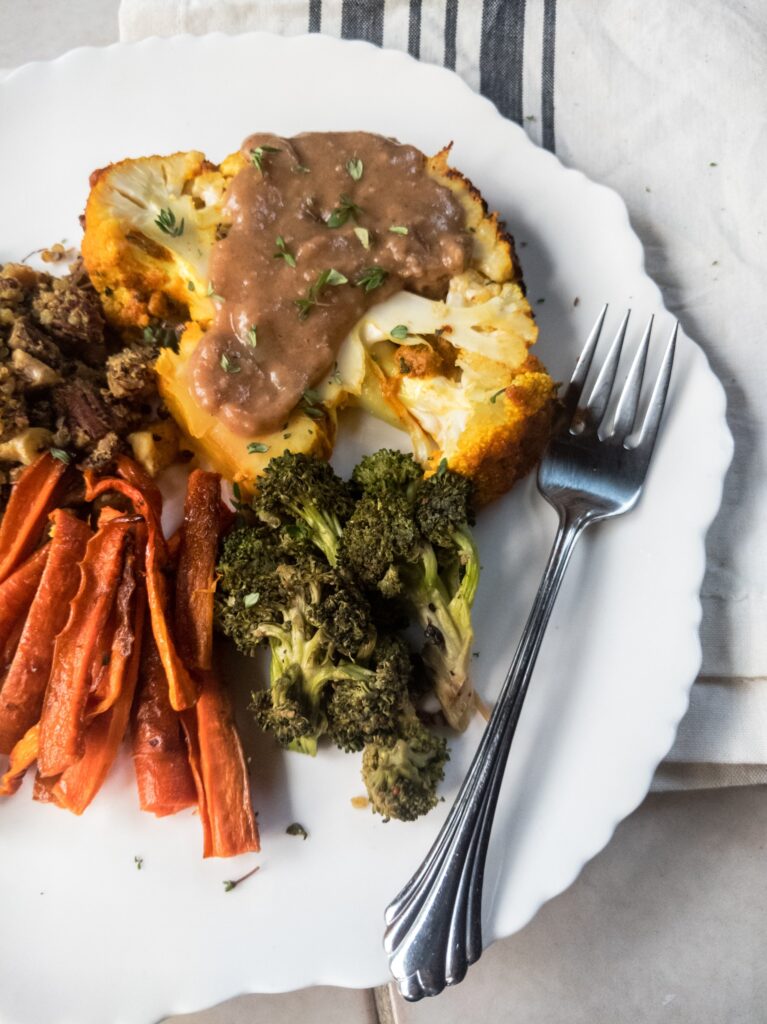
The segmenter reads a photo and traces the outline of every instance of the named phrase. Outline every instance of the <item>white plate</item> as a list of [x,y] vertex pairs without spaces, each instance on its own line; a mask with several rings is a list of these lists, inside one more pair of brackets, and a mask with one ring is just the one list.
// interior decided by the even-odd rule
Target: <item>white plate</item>
[[[0,806],[0,1017],[5,1024],[147,1024],[166,1014],[195,1010],[241,992],[285,990],[317,983],[369,987],[388,977],[381,945],[382,911],[430,846],[482,730],[477,720],[463,739],[454,740],[442,807],[417,824],[386,823],[349,803],[361,790],[357,757],[326,750],[315,760],[280,753],[263,739],[254,745],[255,796],[263,838],[260,873],[236,891],[225,893],[221,881],[244,874],[256,859],[202,862],[199,823],[191,813],[160,821],[139,813],[127,756],[82,820],[30,800],[30,786]],[[26,66],[0,86],[0,261],[64,238],[76,243],[90,171],[120,157],[199,148],[218,161],[253,130],[368,129],[399,137],[431,153],[453,138],[453,160],[506,218],[515,237],[542,335],[537,352],[561,380],[603,301],[636,310],[635,330],[650,311],[658,314],[658,337],[672,324],[657,288],[644,272],[642,251],[620,198],[544,153],[451,73],[372,46],[315,36],[289,39],[254,34],[171,39],[75,51],[52,63]],[[646,793],[653,771],[671,744],[700,661],[698,634],[705,532],[715,513],[732,447],[724,417],[724,393],[697,344],[682,336],[666,422],[644,500],[635,512],[586,536],[575,554],[540,657],[501,796],[485,884],[486,942],[522,928],[543,902],[565,888]],[[493,699],[533,596],[554,530],[553,516],[529,480],[482,514],[478,534],[485,566],[476,607],[478,687]],[[337,462],[346,469],[359,452],[391,442],[394,433],[360,419],[347,423]],[[297,819],[311,833],[308,842],[285,835],[285,826]]]

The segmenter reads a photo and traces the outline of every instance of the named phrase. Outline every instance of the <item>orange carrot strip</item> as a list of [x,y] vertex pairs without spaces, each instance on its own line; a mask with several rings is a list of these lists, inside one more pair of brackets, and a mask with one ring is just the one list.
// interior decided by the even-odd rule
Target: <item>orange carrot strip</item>
[[133,757],[141,809],[160,817],[175,813],[197,802],[196,790],[190,768],[179,716],[170,705],[167,680],[151,629],[145,631],[138,690],[133,712],[132,735]]
[[[113,610],[113,627],[109,633],[109,646],[107,656],[107,663],[95,688],[95,705],[87,710],[86,717],[88,721],[108,711],[118,699],[122,691],[128,667],[134,654],[136,629],[134,610],[137,599],[145,600],[144,589],[137,595],[138,581],[136,567],[136,555],[128,552],[122,577],[117,590]],[[103,654],[94,666],[97,670],[102,668]],[[140,627],[143,631],[143,619]]]
[[60,774],[82,756],[84,748],[84,716],[88,695],[93,651],[107,622],[121,576],[124,550],[130,533],[134,528],[130,522],[115,520],[100,529],[88,543],[80,568],[79,587],[70,608],[70,616],[55,642],[52,668],[44,698],[40,726],[40,746],[39,771],[43,777]]
[[175,636],[180,656],[187,665],[195,669],[211,669],[212,658],[215,572],[220,525],[220,475],[197,469],[189,475],[185,502],[180,553],[176,577],[175,612]]
[[160,490],[153,478],[134,460],[124,455],[120,455],[117,460],[117,474],[142,493],[152,508],[159,524],[162,515],[163,499]]
[[204,833],[203,857],[227,857],[249,852],[257,852],[260,848],[258,831],[251,803],[248,776],[239,735],[236,731],[230,699],[213,672],[201,673],[202,683],[199,699],[194,709],[184,712],[182,716],[190,747],[190,760],[198,789],[198,802]]
[[37,591],[46,564],[50,545],[46,545],[36,552],[0,585],[0,652],[9,654],[8,662],[3,664],[3,668],[12,660],[17,642],[21,635],[24,620]]
[[[129,656],[121,662],[122,674],[117,698],[107,711],[94,719],[86,732],[83,757],[62,773],[52,790],[52,798],[59,806],[79,815],[86,809],[98,792],[112,767],[127,728],[138,675],[146,602],[145,590],[139,589],[134,595],[132,622],[131,650]],[[126,557],[126,575],[132,575],[134,570]]]
[[171,704],[176,711],[193,706],[197,698],[197,685],[180,658],[169,630],[166,613],[168,603],[166,582],[163,570],[167,563],[167,549],[155,511],[147,497],[133,485],[120,478],[112,477],[96,480],[91,471],[84,472],[86,487],[86,500],[92,500],[102,494],[117,491],[130,499],[137,514],[143,516],[147,524],[148,533],[146,553],[146,579],[152,629],[160,656],[167,676]]
[[39,722],[30,728],[14,747],[11,753],[9,766],[5,774],[0,779],[0,796],[11,795],[16,792],[21,784],[26,771],[38,757],[39,743]]
[[48,514],[53,507],[58,485],[67,469],[65,463],[52,457],[46,452],[33,464],[25,469],[14,486],[0,526],[0,582],[4,581],[20,564],[38,543],[44,531]]
[[[26,618],[13,661],[0,691],[0,753],[8,753],[40,717],[45,689],[51,668],[55,638],[65,625],[69,612],[69,605],[75,594],[79,579],[78,564],[82,559],[91,532],[87,525],[69,512],[57,510],[52,513],[53,535],[40,582]],[[14,579],[17,573],[1,586],[0,590]]]

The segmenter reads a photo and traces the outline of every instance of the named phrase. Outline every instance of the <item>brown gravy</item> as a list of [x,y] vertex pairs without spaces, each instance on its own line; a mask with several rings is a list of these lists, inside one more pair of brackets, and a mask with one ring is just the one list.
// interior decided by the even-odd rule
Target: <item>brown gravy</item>
[[336,354],[348,332],[368,308],[404,288],[426,295],[443,295],[449,278],[465,269],[470,249],[462,208],[455,196],[426,173],[426,157],[414,147],[366,132],[306,133],[287,140],[267,133],[250,136],[241,147],[251,162],[232,179],[225,204],[231,223],[227,236],[214,245],[211,260],[211,284],[218,305],[214,323],[197,347],[190,371],[194,397],[203,407],[222,418],[232,430],[244,435],[264,434],[280,427],[306,391],[331,372]]

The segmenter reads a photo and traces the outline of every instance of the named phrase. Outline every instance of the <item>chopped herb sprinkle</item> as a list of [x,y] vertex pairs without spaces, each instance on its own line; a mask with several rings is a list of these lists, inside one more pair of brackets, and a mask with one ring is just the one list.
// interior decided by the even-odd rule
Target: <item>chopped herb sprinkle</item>
[[252,165],[260,172],[263,173],[263,163],[265,155],[280,152],[279,148],[266,145],[258,146],[250,150],[250,157]]
[[250,328],[247,333],[247,341],[250,347],[254,348],[257,347],[258,340],[257,333],[257,325],[253,324]]
[[71,464],[72,459],[71,455],[66,451],[59,448],[53,447],[49,449],[50,456],[67,465]]
[[355,282],[358,287],[362,287],[367,294],[381,286],[388,276],[388,272],[383,268],[376,266],[372,266],[365,269]]
[[370,246],[370,236],[368,228],[358,227],[354,227],[354,233],[362,245],[365,250],[369,250]]
[[503,387],[496,392],[491,396],[489,400],[491,404],[496,404],[497,398],[505,393],[507,387]]
[[362,160],[356,157],[346,162],[346,169],[352,179],[356,182],[360,180],[363,174],[364,166]]
[[399,324],[392,328],[389,333],[392,338],[399,340],[403,340],[407,338],[409,334],[409,331],[407,326],[403,324]]
[[260,866],[256,866],[250,871],[238,879],[234,880],[226,880],[222,882],[225,892],[229,892],[233,890],[244,881],[251,877],[258,871]]
[[246,608],[252,607],[257,604],[260,598],[260,594],[257,592],[253,592],[245,595],[243,599],[243,603]]
[[436,476],[444,476],[447,471],[448,467],[448,463],[447,458],[443,457],[440,461],[437,471]]
[[154,222],[162,232],[172,237],[178,237],[182,235],[184,231],[184,217],[177,224],[176,215],[170,207],[161,209],[158,216]]
[[286,827],[286,834],[293,836],[300,836],[305,841],[308,837],[308,832],[300,823],[295,822]]
[[338,228],[344,226],[351,216],[355,219],[362,211],[360,207],[352,201],[348,195],[342,194],[337,205],[328,217],[325,223],[330,228]]
[[266,453],[270,450],[270,446],[261,442],[252,442],[247,445],[247,452],[250,454]]
[[337,287],[348,283],[348,278],[334,268],[330,268],[322,272],[308,289],[306,296],[293,301],[299,312],[299,319],[306,319],[313,307],[319,303],[319,297],[323,289],[327,286]]
[[286,264],[292,268],[296,268],[296,261],[295,257],[287,248],[284,238],[280,235],[278,235],[276,241],[277,251],[273,254],[273,258],[278,259],[283,259]]
[[389,228],[389,232],[400,235],[407,235],[409,232],[407,226],[401,225],[391,225]]
[[222,353],[220,361],[220,365],[223,371],[229,374],[238,374],[241,370],[241,366],[230,358],[226,353]]

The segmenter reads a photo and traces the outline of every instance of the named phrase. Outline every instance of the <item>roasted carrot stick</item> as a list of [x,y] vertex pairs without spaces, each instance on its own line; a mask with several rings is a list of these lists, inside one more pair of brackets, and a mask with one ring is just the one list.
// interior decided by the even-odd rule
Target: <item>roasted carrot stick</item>
[[151,629],[145,630],[138,690],[133,712],[132,735],[133,756],[141,809],[160,817],[172,814],[197,803],[196,789],[192,776],[179,716],[170,705],[167,680]]
[[159,523],[162,514],[163,500],[160,490],[153,478],[136,462],[125,455],[120,455],[117,460],[117,473],[131,485],[141,492],[151,506]]
[[39,542],[46,524],[48,514],[53,507],[58,485],[66,471],[67,467],[62,461],[55,459],[46,452],[38,458],[36,462],[24,470],[12,490],[0,527],[0,582],[4,581],[20,564]]
[[37,758],[39,746],[39,723],[35,723],[17,743],[11,752],[10,761],[7,771],[0,779],[0,796],[11,795],[17,791],[23,779],[24,774]]
[[[69,512],[57,510],[52,513],[53,534],[41,579],[28,613],[13,661],[0,691],[0,753],[8,753],[29,728],[40,718],[44,693],[51,667],[55,638],[65,625],[69,612],[69,605],[75,594],[79,579],[78,564],[82,559],[91,532],[87,525]],[[0,589],[11,583],[17,572]]]
[[197,698],[197,685],[180,658],[171,635],[167,618],[168,603],[166,581],[163,571],[168,563],[167,549],[158,518],[151,503],[143,493],[125,480],[117,477],[110,477],[96,480],[92,472],[87,470],[84,474],[86,486],[86,499],[92,500],[102,494],[113,491],[123,494],[133,503],[136,513],[144,517],[148,531],[146,553],[146,581],[152,628],[160,657],[167,676],[171,705],[178,711],[193,706]]
[[[129,662],[134,654],[136,626],[134,619],[134,609],[137,598],[138,577],[136,567],[136,555],[128,552],[122,577],[117,589],[112,615],[112,628],[109,632],[109,645],[106,658],[97,656],[94,669],[104,669],[96,676],[96,686],[91,688],[95,704],[87,709],[86,719],[90,720],[108,711],[118,699],[122,690]],[[141,600],[145,600],[145,591],[141,588]],[[139,554],[143,563],[143,549]],[[101,665],[105,659],[107,665]]]
[[188,478],[180,552],[176,576],[175,609],[175,636],[179,653],[185,664],[194,669],[210,669],[212,656],[215,571],[220,525],[220,475],[197,469]]
[[88,543],[80,568],[79,587],[71,605],[69,619],[55,641],[52,667],[44,698],[40,726],[39,772],[44,777],[58,775],[80,758],[84,749],[84,717],[88,695],[93,651],[108,620],[122,571],[124,550],[134,525],[124,520],[114,520],[101,528]]
[[248,776],[240,740],[234,724],[232,708],[228,696],[213,672],[201,673],[202,684],[199,699],[194,708],[182,714],[190,751],[190,761],[198,790],[198,803],[204,834],[203,857],[227,857],[260,850],[258,830],[251,803]]
[[[92,721],[85,735],[84,752],[82,758],[63,772],[53,786],[51,793],[52,798],[59,806],[79,815],[86,809],[101,787],[116,757],[127,728],[138,674],[146,604],[145,590],[132,590],[133,601],[131,629],[131,651],[120,663],[122,672],[116,698],[110,707]],[[134,571],[130,564],[132,557],[126,558],[126,573],[131,576]]]
[[17,641],[21,635],[23,624],[42,577],[49,551],[49,544],[37,551],[0,585],[0,658],[4,655],[8,659],[0,666],[4,669],[13,657]]

